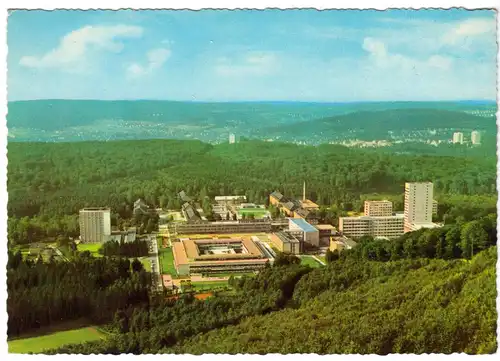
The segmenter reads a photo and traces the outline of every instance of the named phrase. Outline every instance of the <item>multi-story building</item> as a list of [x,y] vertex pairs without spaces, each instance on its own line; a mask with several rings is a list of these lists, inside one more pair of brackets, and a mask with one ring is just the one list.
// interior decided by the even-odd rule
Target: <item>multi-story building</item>
[[295,254],[300,254],[302,251],[302,242],[293,235],[292,233],[284,231],[280,231],[282,232],[277,232],[273,234],[269,235],[269,239],[276,248],[281,252]]
[[438,202],[435,200],[433,200],[432,207],[432,215],[435,216],[437,215],[438,211]]
[[405,187],[404,222],[405,233],[417,228],[431,228],[435,226],[432,222],[433,204],[433,184],[430,182],[406,182]]
[[359,238],[365,236],[388,238],[396,238],[404,234],[404,216],[399,214],[392,216],[371,216],[349,217],[339,217],[339,229],[342,234],[350,237]]
[[463,144],[463,133],[461,132],[456,132],[454,133],[453,134],[453,143],[456,144]]
[[111,231],[110,208],[85,208],[80,210],[79,214],[80,236],[81,243],[100,243],[107,242],[111,235]]
[[381,217],[392,216],[393,212],[393,205],[391,201],[385,200],[379,201],[364,201],[364,215],[367,216]]
[[293,233],[301,236],[300,238],[305,242],[317,247],[319,246],[319,230],[310,224],[305,220],[301,218],[289,218],[289,231]]
[[474,145],[480,145],[481,143],[481,137],[479,132],[477,131],[472,131],[471,134],[471,143]]
[[284,197],[280,192],[276,191],[272,192],[269,197],[269,202],[270,204],[275,206],[279,206]]
[[236,138],[235,134],[231,134],[233,133],[229,134],[229,144],[234,144],[236,142]]

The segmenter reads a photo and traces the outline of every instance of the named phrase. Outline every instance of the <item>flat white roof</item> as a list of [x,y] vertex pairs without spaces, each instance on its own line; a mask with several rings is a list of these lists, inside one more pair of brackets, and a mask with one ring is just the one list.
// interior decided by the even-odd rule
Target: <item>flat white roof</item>
[[246,199],[246,196],[215,196],[215,200],[233,200],[242,199]]

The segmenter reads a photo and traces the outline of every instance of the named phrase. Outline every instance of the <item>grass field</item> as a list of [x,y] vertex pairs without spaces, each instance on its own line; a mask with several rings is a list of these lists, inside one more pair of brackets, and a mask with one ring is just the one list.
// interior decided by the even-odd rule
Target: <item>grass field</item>
[[174,265],[174,258],[173,254],[172,249],[171,247],[167,247],[165,248],[159,248],[159,260],[161,267],[161,273],[164,274],[169,274],[173,276],[177,276],[177,272]]
[[72,330],[56,332],[52,334],[8,341],[8,347],[9,353],[40,353],[45,350],[56,348],[67,344],[82,343],[88,341],[93,341],[101,339],[105,337],[103,333],[92,327],[83,328]]
[[101,257],[103,256],[98,253],[98,251],[102,245],[98,243],[93,244],[91,243],[83,244],[81,243],[77,245],[77,250],[80,252],[88,251],[95,257]]
[[326,257],[324,256],[317,256],[317,258],[324,262],[325,264],[326,262]]
[[310,256],[301,256],[301,264],[304,265],[308,265],[313,268],[317,268],[322,266],[319,262],[312,257]]
[[[151,272],[151,262],[149,258],[145,257],[141,257],[140,259],[139,257],[140,262],[143,264],[144,268],[147,272]],[[133,259],[130,260],[133,261]]]
[[260,208],[242,208],[244,209],[239,209],[238,212],[240,216],[246,215],[253,214],[255,218],[260,219],[258,218],[262,218],[267,215],[268,215],[268,211],[266,209]]

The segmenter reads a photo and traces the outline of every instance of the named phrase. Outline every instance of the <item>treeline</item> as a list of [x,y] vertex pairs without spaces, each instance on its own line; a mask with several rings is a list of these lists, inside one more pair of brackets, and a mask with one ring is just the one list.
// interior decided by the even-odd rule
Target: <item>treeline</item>
[[336,252],[327,252],[327,260],[332,261],[340,259],[348,259],[382,261],[392,261],[401,259],[428,258],[450,259],[459,258],[469,259],[475,254],[497,244],[497,214],[491,214],[485,217],[469,222],[455,224],[441,228],[425,229],[407,233],[394,240],[375,240],[369,236],[361,237],[358,241],[358,245],[352,249],[343,251],[340,255]]
[[105,256],[115,256],[132,258],[133,257],[141,257],[149,255],[149,247],[147,241],[137,239],[133,242],[113,241],[105,242],[99,250],[99,253]]
[[109,353],[113,354],[126,353],[157,353],[164,348],[176,345],[197,334],[208,332],[215,329],[223,329],[229,325],[237,324],[244,321],[247,317],[266,314],[283,309],[292,297],[294,288],[298,280],[313,269],[285,261],[281,265],[266,268],[255,277],[244,277],[240,280],[233,280],[233,285],[237,290],[237,294],[227,296],[221,295],[203,300],[197,300],[191,295],[182,296],[178,301],[168,300],[147,307],[125,308],[116,312],[114,319],[113,326],[118,335],[111,337],[104,341],[70,345],[54,350],[50,350],[49,354],[72,353],[89,354],[94,353]]
[[116,310],[143,304],[148,304],[149,300],[148,292],[151,280],[150,275],[144,271],[141,263],[137,260],[131,263],[128,259],[94,258],[83,252],[81,256],[74,258],[69,262],[43,262],[40,257],[36,262],[23,258],[20,252],[14,253],[9,251],[7,269],[7,287],[8,337],[18,336],[36,329],[83,317],[92,322],[99,324],[111,321]]

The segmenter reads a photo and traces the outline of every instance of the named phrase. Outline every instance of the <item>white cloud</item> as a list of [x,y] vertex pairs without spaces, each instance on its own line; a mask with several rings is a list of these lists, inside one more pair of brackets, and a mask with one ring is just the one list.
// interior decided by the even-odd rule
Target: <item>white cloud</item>
[[130,78],[137,78],[152,74],[156,70],[160,68],[167,61],[171,55],[171,51],[169,49],[161,48],[151,49],[147,54],[147,59],[148,61],[146,65],[142,65],[135,63],[128,66],[127,71],[127,76]]
[[120,52],[123,48],[123,44],[116,39],[119,38],[137,38],[142,36],[143,28],[136,26],[117,25],[113,26],[87,26],[71,32],[64,36],[56,48],[41,56],[24,56],[19,60],[22,66],[33,68],[56,68],[65,70],[76,71],[84,69],[86,65],[87,56],[98,51]]
[[494,35],[496,31],[496,24],[494,19],[484,18],[474,18],[472,19],[468,19],[457,24],[444,35],[442,39],[450,44],[454,44],[466,37],[472,37],[486,35]]
[[220,75],[230,76],[267,75],[276,70],[277,64],[277,57],[274,52],[262,51],[252,51],[246,53],[243,57],[235,59],[225,57],[221,57],[216,60],[215,71]]
[[430,69],[428,68],[439,69],[443,71],[450,69],[454,60],[450,57],[435,54],[429,57],[423,59],[415,58],[401,54],[389,52],[385,43],[379,39],[365,38],[363,42],[363,49],[369,53],[369,57],[373,65],[378,68],[384,69],[388,69],[392,71],[403,71],[412,72],[417,74]]

